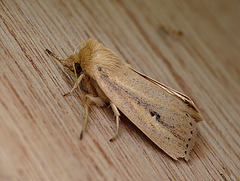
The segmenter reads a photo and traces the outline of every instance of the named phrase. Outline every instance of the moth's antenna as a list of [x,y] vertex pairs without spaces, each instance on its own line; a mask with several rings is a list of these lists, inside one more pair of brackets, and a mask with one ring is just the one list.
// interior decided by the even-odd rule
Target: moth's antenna
[[83,42],[81,43],[75,48],[74,53],[75,54],[79,46],[80,46],[85,43],[87,42]]
[[62,59],[56,55],[48,49],[44,50],[50,55],[54,57],[56,59],[61,62],[66,60]]

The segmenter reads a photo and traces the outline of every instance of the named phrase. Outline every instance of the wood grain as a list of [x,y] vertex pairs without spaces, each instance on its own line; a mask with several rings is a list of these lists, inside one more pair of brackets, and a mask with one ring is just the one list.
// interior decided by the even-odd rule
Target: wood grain
[[[12,1],[2,0],[0,4],[0,48],[0,180],[137,180],[240,180],[240,174],[240,83],[240,30],[240,5],[239,1],[231,0],[227,2],[223,0],[179,1],[163,1],[123,0],[101,1],[85,0],[79,1],[71,0],[67,1],[59,0]],[[66,74],[59,63],[55,61],[45,54],[44,49],[48,48],[60,56],[65,57],[71,54],[79,43],[91,37],[97,39],[121,56],[124,60],[138,70],[163,83],[190,96],[199,108],[206,121],[198,124],[200,132],[198,141],[193,151],[189,162],[182,161],[174,161],[155,145],[123,115],[121,115],[120,135],[116,141],[112,143],[108,141],[114,133],[116,125],[112,111],[107,108],[90,107],[90,123],[82,141],[78,139],[83,121],[84,111],[80,95],[77,91],[74,96],[66,97],[61,96],[72,88],[73,82]],[[161,26],[183,31],[184,37],[180,38],[165,33],[161,30]]]

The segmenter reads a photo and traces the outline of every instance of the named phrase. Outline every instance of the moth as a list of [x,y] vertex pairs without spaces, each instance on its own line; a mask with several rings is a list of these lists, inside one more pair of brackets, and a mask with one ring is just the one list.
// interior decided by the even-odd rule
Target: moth
[[[159,147],[172,158],[176,160],[180,158],[188,159],[197,137],[197,128],[196,123],[203,121],[199,111],[190,98],[141,73],[134,69],[128,64],[124,63],[119,56],[103,45],[96,40],[90,38],[89,40],[78,45],[73,54],[63,60],[46,48],[46,52],[58,60],[63,66],[66,72],[71,76],[77,79],[71,91],[64,95],[69,95],[77,88],[84,93],[84,98],[85,118],[83,127],[80,136],[81,139],[86,127],[89,115],[88,110],[90,103],[94,103],[98,106],[102,106],[107,103],[109,103],[115,115],[117,125],[115,134],[110,141],[115,140],[118,134],[119,126],[119,110],[124,114],[144,133]],[[76,53],[78,47],[83,44],[87,44],[80,49],[79,53]]]

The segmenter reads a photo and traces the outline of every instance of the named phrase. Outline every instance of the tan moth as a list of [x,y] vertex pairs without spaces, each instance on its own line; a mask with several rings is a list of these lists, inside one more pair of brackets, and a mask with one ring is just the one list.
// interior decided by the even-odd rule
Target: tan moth
[[[98,106],[102,106],[106,103],[109,103],[116,117],[117,127],[115,134],[111,140],[115,140],[118,134],[119,122],[120,110],[143,132],[157,145],[173,159],[183,158],[187,160],[196,140],[197,134],[196,122],[197,123],[203,120],[197,108],[190,98],[137,71],[127,64],[121,61],[120,57],[97,41],[91,38],[86,42],[84,42],[79,45],[86,44],[77,54],[76,51],[66,59],[62,59],[58,57],[50,51],[46,50],[47,52],[61,62],[66,72],[71,76],[77,79],[71,91],[65,95],[71,94],[77,88],[81,91],[85,92],[84,102],[85,112],[85,120],[80,137],[81,139],[85,130],[88,118],[88,106],[92,102]],[[79,85],[81,85],[81,90]]]

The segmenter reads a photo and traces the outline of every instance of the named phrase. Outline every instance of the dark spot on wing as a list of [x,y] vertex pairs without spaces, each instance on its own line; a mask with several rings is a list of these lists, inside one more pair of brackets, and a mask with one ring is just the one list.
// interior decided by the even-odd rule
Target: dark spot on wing
[[98,71],[102,71],[102,68],[100,67],[98,67]]
[[151,111],[150,109],[150,113],[153,118],[155,116],[157,121],[159,122],[160,120],[160,115],[155,111]]
[[155,113],[155,111],[150,111],[150,113],[152,117],[155,116],[156,111]]
[[106,74],[101,74],[101,78],[104,78],[102,77],[107,78],[108,78],[108,75]]

